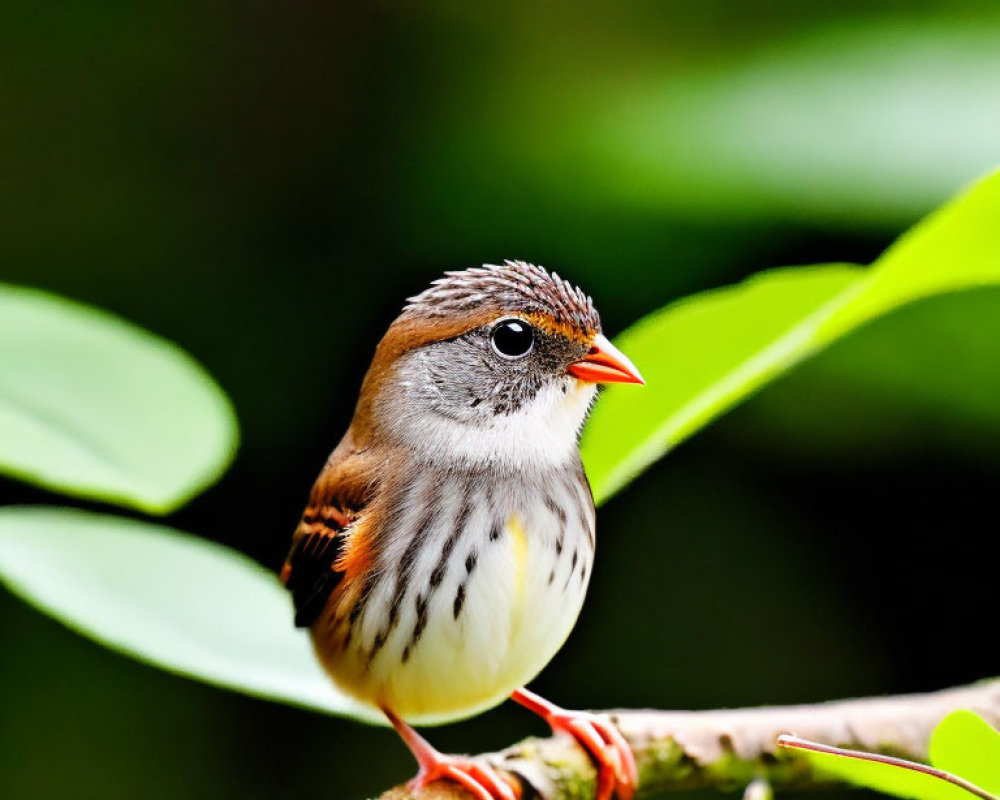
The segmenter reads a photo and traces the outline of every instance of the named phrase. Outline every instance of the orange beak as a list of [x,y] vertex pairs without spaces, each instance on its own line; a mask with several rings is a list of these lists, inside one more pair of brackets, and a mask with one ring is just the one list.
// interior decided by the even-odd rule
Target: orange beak
[[567,371],[579,380],[595,383],[623,383],[644,384],[645,382],[634,364],[609,341],[605,336],[597,334],[585,358],[570,365]]

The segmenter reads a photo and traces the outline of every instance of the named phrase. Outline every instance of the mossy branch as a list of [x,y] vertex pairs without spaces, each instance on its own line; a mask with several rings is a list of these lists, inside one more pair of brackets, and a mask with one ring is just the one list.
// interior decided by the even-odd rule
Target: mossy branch
[[[778,749],[777,738],[783,732],[828,745],[925,761],[931,733],[942,717],[957,709],[970,709],[1000,728],[1000,678],[933,693],[841,701],[818,704],[688,712],[666,711],[607,711],[633,748],[640,772],[639,795],[647,795],[668,790],[702,788],[735,789],[769,784],[773,788],[805,788],[830,782],[817,775],[801,753]],[[569,738],[555,737],[546,739],[528,739],[501,752],[479,756],[484,761],[517,777],[524,788],[524,798],[537,797],[547,800],[593,800],[595,788],[595,770],[585,752]],[[470,796],[458,786],[441,780],[421,793],[421,800],[465,800]],[[385,792],[380,800],[410,800],[415,796],[403,786]]]

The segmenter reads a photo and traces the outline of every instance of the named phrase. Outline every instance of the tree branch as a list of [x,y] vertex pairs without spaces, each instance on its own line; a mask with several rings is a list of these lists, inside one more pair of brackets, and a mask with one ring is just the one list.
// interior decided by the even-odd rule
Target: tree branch
[[[1000,678],[933,693],[830,702],[822,704],[688,712],[654,711],[607,711],[634,749],[640,774],[639,794],[669,790],[708,787],[727,789],[746,787],[761,779],[776,788],[804,788],[829,782],[816,775],[802,754],[778,749],[776,739],[783,733],[834,746],[925,761],[931,732],[943,716],[956,709],[970,709],[1000,728]],[[569,738],[555,737],[547,739],[528,739],[501,752],[479,756],[483,761],[518,777],[525,789],[525,799],[536,795],[544,800],[593,800],[595,788],[595,771],[585,752]],[[466,800],[470,796],[456,785],[442,780],[421,793],[421,800]],[[404,787],[395,787],[381,796],[381,800],[411,800],[415,796]]]

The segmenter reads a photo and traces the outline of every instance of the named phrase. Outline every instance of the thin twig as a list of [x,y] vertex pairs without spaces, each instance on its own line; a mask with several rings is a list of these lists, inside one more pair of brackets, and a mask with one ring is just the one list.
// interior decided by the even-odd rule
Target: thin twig
[[790,735],[784,734],[779,737],[779,744],[783,747],[815,752],[857,760],[888,765],[898,768],[915,772],[950,783],[984,800],[998,800],[995,796],[961,777],[921,763],[886,755],[846,749],[809,741]]

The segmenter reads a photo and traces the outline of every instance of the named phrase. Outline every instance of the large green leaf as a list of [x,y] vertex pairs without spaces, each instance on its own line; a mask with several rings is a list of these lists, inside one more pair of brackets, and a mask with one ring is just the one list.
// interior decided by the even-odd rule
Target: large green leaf
[[905,234],[869,268],[834,266],[777,270],[759,275],[741,284],[687,298],[643,319],[615,340],[639,367],[647,381],[645,388],[625,387],[606,391],[586,428],[582,448],[597,500],[606,499],[664,453],[731,406],[802,359],[873,318],[909,302],[941,292],[1000,283],[1000,171],[985,178]]
[[200,366],[176,346],[120,319],[87,306],[35,290],[0,284],[0,471],[69,494],[101,499],[154,512],[170,511],[216,479],[232,457],[238,436],[235,418],[226,397]]
[[857,785],[900,797],[916,800],[996,800],[990,793],[961,776],[924,765],[895,758],[842,749],[783,735],[779,740],[780,746],[798,751],[822,774]]
[[993,728],[983,718],[968,710],[957,710],[948,715],[936,726],[931,739],[929,750],[931,763],[936,767],[961,776],[991,793],[1000,795],[1000,732]]
[[44,507],[12,507],[0,510],[0,578],[19,596],[73,629],[127,655],[171,671],[247,693],[333,713],[375,720],[373,713],[337,692],[315,661],[307,635],[293,627],[289,597],[274,575],[235,551],[162,526],[75,510]]
[[766,441],[771,448],[785,446],[801,457],[812,455],[825,459],[835,454],[841,461],[881,451],[896,452],[929,447],[995,460],[1000,454],[1000,370],[995,369],[1000,360],[1000,286],[939,295],[921,300],[866,325],[863,330],[842,339],[780,381],[752,403],[737,429],[728,430],[739,439]]

